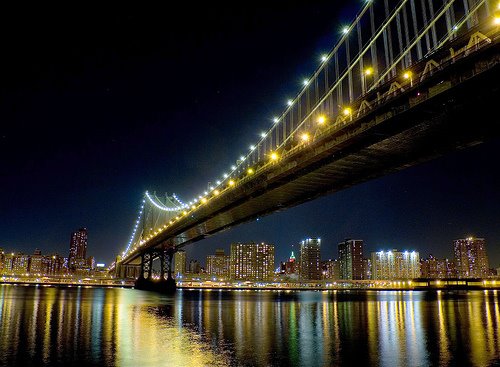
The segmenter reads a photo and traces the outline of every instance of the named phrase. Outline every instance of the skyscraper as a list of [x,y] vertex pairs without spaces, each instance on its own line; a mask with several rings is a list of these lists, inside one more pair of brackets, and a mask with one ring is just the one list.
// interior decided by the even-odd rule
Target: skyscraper
[[487,277],[489,273],[489,267],[488,258],[486,252],[486,246],[484,238],[478,238],[470,237],[465,239],[458,239],[454,241],[454,256],[457,275],[460,278],[478,278]]
[[273,278],[274,270],[274,245],[265,243],[235,243],[231,244],[230,257],[230,275],[232,279],[239,280],[270,280]]
[[364,263],[363,256],[363,246],[364,248],[363,240],[358,240],[346,239],[345,241],[338,244],[338,259],[340,263],[340,278],[348,280],[360,280],[364,279],[365,275],[363,264]]
[[70,243],[70,248],[68,260],[68,265],[70,270],[81,269],[86,267],[86,255],[88,240],[87,228],[82,228],[77,231],[72,233]]
[[177,279],[177,277],[182,277],[186,272],[186,253],[184,250],[180,250],[174,253],[174,275]]
[[300,279],[305,280],[321,280],[322,276],[321,263],[321,256],[320,252],[321,238],[309,238],[300,242],[300,265],[299,267]]

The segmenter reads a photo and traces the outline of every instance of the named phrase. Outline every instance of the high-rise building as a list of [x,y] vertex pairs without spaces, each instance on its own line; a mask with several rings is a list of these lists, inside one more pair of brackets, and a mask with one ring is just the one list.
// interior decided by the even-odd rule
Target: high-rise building
[[198,261],[199,260],[193,259],[189,261],[189,273],[194,274],[199,274],[201,271],[201,266]]
[[184,250],[180,250],[174,253],[174,275],[177,279],[177,277],[181,277],[186,274],[186,253]]
[[323,261],[322,264],[322,273],[323,279],[331,280],[335,280],[340,279],[340,264],[338,260],[334,259],[328,259],[330,260]]
[[364,263],[363,256],[363,251],[364,245],[363,240],[358,240],[346,239],[345,241],[338,244],[338,259],[340,263],[340,278],[348,280],[361,280],[366,277],[363,264]]
[[31,257],[29,272],[32,275],[39,275],[46,274],[47,270],[47,261],[44,261],[46,257],[42,256],[40,249],[36,249]]
[[61,257],[59,254],[54,254],[50,256],[49,255],[48,274],[51,275],[62,275],[67,273],[69,269],[68,268],[68,258]]
[[288,260],[284,263],[284,272],[287,274],[295,274],[297,271],[297,263],[296,258],[293,251],[292,251],[290,256]]
[[69,255],[68,259],[69,263],[68,265],[70,270],[74,270],[86,268],[86,255],[88,240],[87,228],[82,228],[77,231],[72,233],[70,243],[70,248]]
[[206,270],[207,274],[215,276],[222,278],[228,278],[229,276],[230,260],[230,256],[225,254],[223,249],[216,249],[215,255],[208,255],[206,261]]
[[274,245],[265,243],[235,243],[231,244],[230,257],[230,278],[237,280],[260,280],[264,281],[271,280],[274,274]]
[[3,249],[1,247],[0,250],[0,274],[3,274],[5,266],[5,254]]
[[300,261],[299,272],[301,280],[321,280],[322,276],[321,261],[321,252],[320,254],[321,238],[309,238],[300,242]]
[[460,278],[478,278],[487,277],[489,273],[489,265],[486,250],[486,244],[484,238],[480,238],[469,237],[469,238],[454,240],[454,256],[457,275]]
[[14,255],[13,260],[12,266],[12,270],[14,274],[22,275],[27,274],[29,270],[29,266],[30,256],[26,254],[19,253],[19,254]]
[[421,259],[420,264],[420,275],[422,278],[441,279],[448,278],[452,278],[456,277],[456,274],[454,266],[454,262],[447,259],[439,259],[435,258],[431,253],[427,259]]
[[419,253],[414,251],[399,251],[395,249],[387,251],[371,252],[372,279],[381,280],[406,280],[420,277],[420,266]]

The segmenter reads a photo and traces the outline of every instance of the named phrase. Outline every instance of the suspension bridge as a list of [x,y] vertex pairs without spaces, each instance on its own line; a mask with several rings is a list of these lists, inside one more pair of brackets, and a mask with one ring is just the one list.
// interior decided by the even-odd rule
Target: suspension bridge
[[499,120],[496,105],[499,99],[499,67],[500,1],[485,0],[367,0],[351,24],[342,29],[339,39],[332,50],[322,56],[317,69],[304,83],[295,98],[288,100],[282,113],[274,117],[272,125],[246,153],[236,158],[230,169],[219,178],[208,180],[215,183],[196,197],[183,201],[174,194],[161,196],[146,191],[129,241],[110,268],[118,277],[137,277],[137,288],[146,288],[153,280],[153,260],[160,260],[160,279],[175,289],[171,274],[173,253],[182,247],[244,222],[275,212],[442,155],[448,152],[477,144],[500,134]]

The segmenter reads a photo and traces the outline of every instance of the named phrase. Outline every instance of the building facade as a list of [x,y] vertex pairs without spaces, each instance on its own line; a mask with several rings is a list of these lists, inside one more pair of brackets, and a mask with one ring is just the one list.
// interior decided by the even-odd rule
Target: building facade
[[338,260],[334,259],[328,259],[330,260],[323,261],[322,264],[322,278],[326,280],[336,280],[340,279],[340,263]]
[[486,249],[486,244],[484,238],[480,238],[469,237],[469,238],[454,240],[454,258],[457,275],[458,278],[481,278],[489,276],[489,264]]
[[345,241],[338,244],[338,259],[340,263],[340,279],[353,280],[360,280],[365,279],[364,260],[363,255],[364,245],[363,240],[358,240],[346,239]]
[[454,261],[447,259],[439,259],[435,258],[431,253],[427,259],[421,259],[420,264],[420,275],[422,278],[441,279],[450,278],[454,278],[457,276],[456,274]]
[[386,251],[372,252],[371,255],[372,279],[379,280],[407,280],[420,277],[420,264],[419,253],[414,251],[399,251],[396,249]]
[[186,253],[184,250],[180,250],[174,253],[174,277],[176,278],[184,276],[186,273],[186,261],[187,261],[186,257]]
[[70,245],[70,249],[68,259],[68,266],[71,271],[80,270],[87,268],[86,260],[86,256],[88,241],[88,234],[86,228],[82,228],[77,231],[71,234]]
[[230,256],[225,254],[223,249],[216,249],[215,255],[208,255],[206,261],[206,272],[207,274],[221,278],[228,278],[230,272],[229,267],[230,269]]
[[265,243],[234,243],[231,244],[230,257],[230,277],[235,280],[266,281],[272,280],[274,275],[274,245]]
[[300,242],[300,262],[299,271],[300,279],[305,281],[310,280],[322,280],[321,255],[320,251],[321,247],[321,238],[309,238]]

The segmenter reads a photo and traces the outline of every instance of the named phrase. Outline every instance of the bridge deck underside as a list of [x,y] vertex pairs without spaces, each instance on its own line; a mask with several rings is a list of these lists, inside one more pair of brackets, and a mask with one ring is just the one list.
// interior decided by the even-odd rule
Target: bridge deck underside
[[[411,103],[411,98],[425,86],[421,85],[416,89],[406,91],[352,124],[315,142],[276,164],[272,170],[267,170],[251,180],[245,181],[187,217],[149,243],[146,248],[161,247],[181,247],[241,223],[253,220],[258,217],[282,210],[330,193],[336,192],[362,182],[397,171],[442,155],[447,152],[481,143],[489,138],[500,136],[500,123],[496,108],[499,99],[499,64],[487,70],[407,109],[400,108]],[[436,85],[441,79],[448,80],[448,76],[435,75],[429,81],[430,85]],[[447,72],[459,74],[459,70]],[[497,53],[497,44],[492,52]],[[390,118],[379,118],[389,114]],[[339,211],[343,208],[331,208]]]

